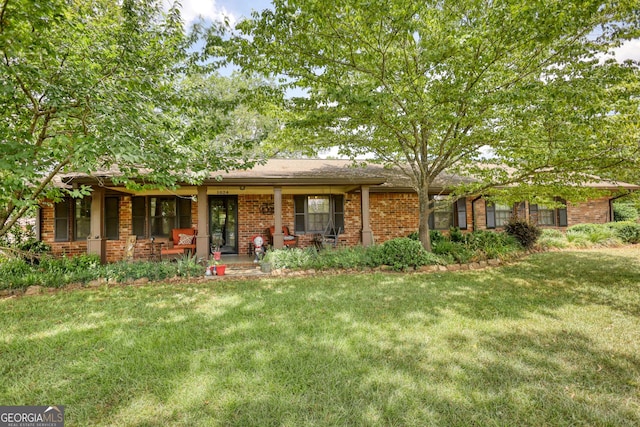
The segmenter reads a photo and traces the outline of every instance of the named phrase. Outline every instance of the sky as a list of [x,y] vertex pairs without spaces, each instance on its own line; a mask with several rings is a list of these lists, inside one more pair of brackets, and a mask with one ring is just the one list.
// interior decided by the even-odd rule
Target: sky
[[[183,17],[188,25],[198,19],[199,15],[207,21],[221,21],[226,17],[231,24],[233,24],[245,18],[249,18],[253,10],[260,11],[271,7],[271,0],[181,0]],[[631,59],[640,60],[640,40],[636,39],[620,47],[616,52],[616,57],[620,60]]]

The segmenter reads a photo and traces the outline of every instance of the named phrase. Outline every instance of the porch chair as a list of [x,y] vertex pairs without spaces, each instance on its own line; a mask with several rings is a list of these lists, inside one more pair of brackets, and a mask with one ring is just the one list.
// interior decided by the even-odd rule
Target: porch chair
[[179,228],[177,229],[172,229],[172,237],[169,241],[166,248],[162,246],[161,253],[161,257],[171,255],[181,255],[185,253],[194,253],[196,248],[195,239],[198,230],[191,228]]
[[[291,234],[287,226],[282,226],[282,231],[284,235],[284,247],[286,248],[297,247],[298,243],[298,236]],[[275,226],[271,226],[265,230],[269,244],[273,247],[273,236],[275,232]]]

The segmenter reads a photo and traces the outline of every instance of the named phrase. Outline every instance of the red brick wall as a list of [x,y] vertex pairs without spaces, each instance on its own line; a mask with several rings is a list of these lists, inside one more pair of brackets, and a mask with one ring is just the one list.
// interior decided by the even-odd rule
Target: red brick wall
[[[583,203],[567,203],[567,218],[568,226],[584,223],[605,223],[610,221],[610,215],[609,200],[607,197],[588,201]],[[477,229],[486,229],[486,205],[484,199],[479,199],[475,204],[475,220]],[[529,206],[527,202],[526,207],[526,215],[529,216]],[[564,229],[567,227],[543,227],[546,228],[553,228]]]
[[[370,193],[370,220],[375,242],[379,243],[398,237],[404,237],[418,229],[418,201],[416,193]],[[274,224],[273,213],[262,213],[264,206],[273,206],[273,195],[238,195],[238,232],[239,254],[247,254],[249,241],[256,234],[264,235],[265,229]],[[54,212],[53,205],[44,204],[41,210],[41,239],[52,246],[53,255],[73,255],[86,253],[87,247],[86,241],[54,242]],[[604,223],[610,221],[609,202],[607,197],[583,203],[567,205],[567,213],[569,226],[581,223]],[[344,234],[340,238],[342,244],[352,246],[361,243],[361,198],[359,193],[344,194],[345,224]],[[122,196],[119,205],[120,223],[119,240],[107,240],[107,261],[111,262],[123,259],[127,239],[131,234],[131,196]],[[307,247],[312,245],[313,233],[302,234],[294,229],[294,195],[282,195],[283,225],[288,226],[292,233],[299,235],[299,247]],[[486,229],[485,202],[482,198],[474,202],[476,229]],[[134,259],[147,259],[151,252],[150,239],[138,239]],[[467,198],[467,216],[468,230],[472,230],[473,221],[472,198]],[[192,225],[197,228],[197,201],[192,206]]]

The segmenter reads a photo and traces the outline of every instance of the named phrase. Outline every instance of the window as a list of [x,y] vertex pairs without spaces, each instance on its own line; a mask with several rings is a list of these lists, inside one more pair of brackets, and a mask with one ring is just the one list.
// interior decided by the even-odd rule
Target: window
[[[191,228],[191,198],[167,197],[132,197],[132,232],[141,239],[149,235],[156,237],[169,237],[173,228]],[[147,231],[147,223],[149,227]]]
[[334,227],[344,229],[344,197],[341,195],[320,195],[316,196],[294,196],[295,233],[319,233],[324,232],[328,225],[332,222]]
[[86,240],[90,233],[91,201],[91,197],[87,197],[80,199],[65,199],[55,204],[54,211],[54,241],[68,241],[73,237],[74,240]]
[[508,205],[501,204],[487,203],[486,206],[486,224],[487,228],[491,228],[502,227],[507,223],[512,216],[514,211],[514,208]]
[[429,225],[431,229],[438,230],[448,230],[452,227],[458,227],[461,229],[467,229],[466,214],[466,199],[464,198],[459,199],[454,203],[449,202],[446,196],[435,195],[431,198],[434,209],[429,218]]
[[107,239],[112,240],[119,240],[119,197],[105,197],[104,214],[104,227],[105,229],[104,234]]
[[84,198],[75,200],[74,231],[74,240],[86,240],[90,233],[91,205],[91,197],[86,197]]
[[432,228],[436,230],[447,230],[453,226],[454,222],[453,213],[454,213],[453,204],[446,200],[446,196],[433,196],[433,210],[432,214],[433,218],[433,224]]
[[[546,205],[530,204],[529,209],[530,219],[537,224],[543,226],[567,226],[567,212],[566,207],[556,209],[547,207]],[[559,199],[555,200],[566,205],[566,201]]]

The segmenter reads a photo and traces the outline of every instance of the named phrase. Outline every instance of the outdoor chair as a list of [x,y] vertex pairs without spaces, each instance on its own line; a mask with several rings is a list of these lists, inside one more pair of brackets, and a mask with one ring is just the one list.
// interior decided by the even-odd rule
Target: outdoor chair
[[[298,243],[298,236],[291,234],[287,226],[282,226],[282,231],[284,235],[284,247],[286,248],[297,247]],[[273,237],[275,230],[275,226],[271,226],[265,230],[269,244],[273,247]]]

